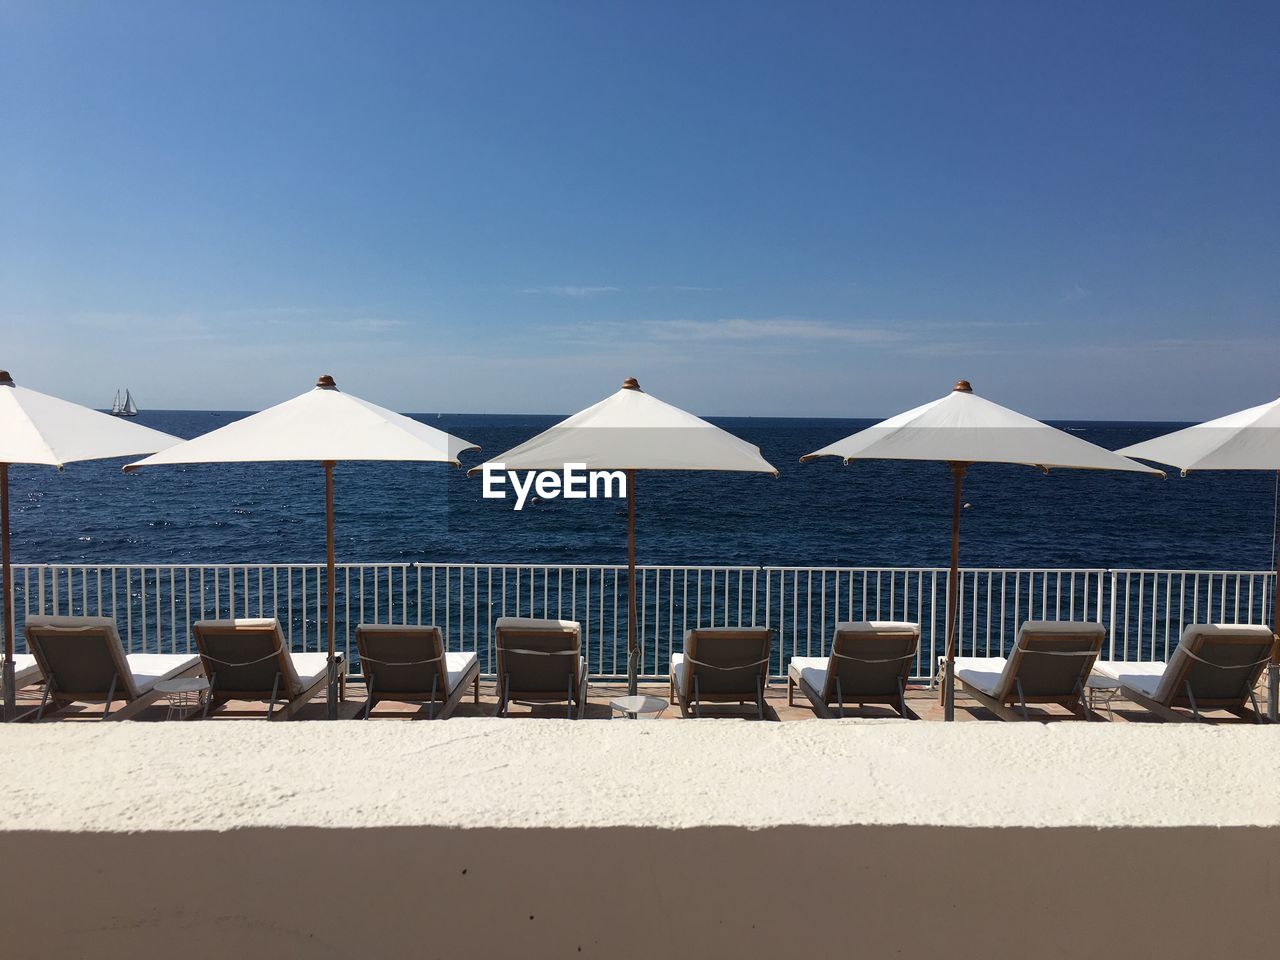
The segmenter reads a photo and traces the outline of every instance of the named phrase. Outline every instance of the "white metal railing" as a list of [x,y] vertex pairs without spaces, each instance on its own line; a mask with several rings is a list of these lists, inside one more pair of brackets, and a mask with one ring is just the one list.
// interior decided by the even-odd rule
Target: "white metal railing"
[[[768,625],[775,633],[772,673],[781,677],[791,656],[826,656],[835,624],[843,620],[900,619],[919,622],[923,637],[913,672],[917,679],[931,679],[944,644],[948,586],[946,568],[858,567],[646,566],[637,568],[638,635],[643,677],[665,677],[670,654],[680,650],[685,631],[696,626]],[[627,634],[626,567],[619,565],[471,564],[339,564],[336,582],[336,646],[352,658],[355,626],[363,622],[430,623],[441,627],[449,649],[476,650],[485,673],[493,669],[492,622],[499,616],[555,617],[580,621],[590,672],[603,678],[625,675]],[[1186,624],[1203,621],[1266,623],[1270,621],[1274,572],[1077,568],[970,568],[962,571],[958,607],[960,655],[1000,655],[1008,650],[1022,620],[1095,620],[1108,626],[1107,659],[1166,659]],[[325,649],[325,567],[321,564],[244,564],[212,565],[18,565],[14,567],[19,651],[23,620],[31,614],[88,614],[114,617],[126,647],[133,652],[187,652],[194,649],[190,624],[201,618],[277,616],[294,651]]]

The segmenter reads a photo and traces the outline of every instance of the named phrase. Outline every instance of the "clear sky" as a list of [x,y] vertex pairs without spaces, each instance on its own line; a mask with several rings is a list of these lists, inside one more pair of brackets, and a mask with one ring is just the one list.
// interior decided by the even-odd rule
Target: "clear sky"
[[330,371],[344,388],[405,411],[573,412],[636,376],[648,390],[704,415],[882,416],[936,397],[963,375],[983,394],[1039,417],[1201,419],[1276,397],[1280,381],[1280,4],[1273,2],[746,3],[466,2],[452,3],[0,2],[0,363],[26,385],[100,407],[129,385],[143,406],[250,409],[287,399]]

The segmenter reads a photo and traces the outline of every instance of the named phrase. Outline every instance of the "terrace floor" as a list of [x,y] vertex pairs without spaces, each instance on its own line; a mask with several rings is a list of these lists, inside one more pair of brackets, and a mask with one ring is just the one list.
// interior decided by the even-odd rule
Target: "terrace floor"
[[[798,689],[793,707],[787,704],[786,682],[775,682],[766,690],[766,721],[816,720],[815,713]],[[597,682],[590,685],[585,719],[610,719],[610,699],[626,695],[626,683]],[[1159,718],[1135,704],[1118,699],[1108,707],[1098,704],[1094,718],[1116,722],[1161,722]],[[497,700],[495,683],[481,680],[479,704],[466,695],[453,715],[459,717],[488,717],[496,714]],[[924,721],[943,721],[943,711],[936,691],[923,686],[908,688],[908,704]],[[209,715],[208,720],[263,718],[266,703],[231,701]],[[373,709],[371,719],[427,719],[427,710],[409,703],[381,702]],[[102,704],[74,704],[40,722],[97,720],[102,714]],[[366,689],[360,681],[347,684],[345,701],[340,704],[339,717],[354,720],[363,710]],[[993,713],[958,692],[956,718],[962,722],[997,719]],[[512,717],[565,717],[565,705],[512,705],[508,713]],[[1079,720],[1063,707],[1031,705],[1028,709],[1031,719],[1047,722]],[[755,718],[755,706],[706,705],[703,710],[704,717],[732,717]],[[892,718],[898,715],[888,707],[869,705],[864,708],[846,707],[847,718]],[[295,720],[322,720],[326,714],[323,694],[301,708]],[[163,700],[141,712],[135,719],[142,721],[165,721],[170,710]],[[33,687],[19,692],[18,705],[20,715],[39,705],[39,688]],[[641,684],[640,693],[667,699],[668,692],[666,683]],[[1230,723],[1249,722],[1220,710],[1204,715],[1213,722]],[[680,719],[680,709],[673,703],[659,719]],[[125,706],[123,702],[117,702],[112,710]]]

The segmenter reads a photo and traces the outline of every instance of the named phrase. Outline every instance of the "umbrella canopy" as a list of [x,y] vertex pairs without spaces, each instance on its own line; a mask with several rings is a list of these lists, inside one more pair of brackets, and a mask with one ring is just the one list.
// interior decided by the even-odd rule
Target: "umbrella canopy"
[[8,470],[10,464],[27,464],[60,467],[69,462],[130,456],[156,451],[181,442],[179,438],[17,385],[7,371],[0,371],[0,538],[4,647],[3,673],[4,716],[10,720],[14,709],[14,616],[11,587]]
[[838,456],[848,462],[855,459],[879,459],[1026,464],[1046,470],[1053,468],[1116,470],[1156,474],[1160,472],[974,394],[966,381],[959,381],[954,389],[944,397],[894,416],[801,458],[803,462],[817,457]]
[[969,466],[977,462],[1026,464],[1047,471],[1052,468],[1115,470],[1164,476],[1160,472],[973,394],[969,381],[961,380],[942,398],[890,418],[801,458],[802,462],[825,456],[841,457],[847,463],[856,459],[879,459],[943,461],[950,464],[953,478],[951,564],[949,573],[946,636],[945,718],[954,719],[954,661],[959,569],[959,546],[962,482]]
[[180,438],[15,384],[7,371],[0,371],[0,463],[42,465],[61,467],[70,462],[131,456],[157,451],[181,442]]
[[149,466],[204,463],[316,461],[415,461],[446,462],[458,466],[460,452],[478,447],[445,432],[338,390],[331,376],[320,377],[315,388],[299,396],[168,449],[128,466],[128,470]]
[[[1192,471],[1213,470],[1245,470],[1280,471],[1280,399],[1123,448],[1118,453],[1178,467],[1184,476]],[[1270,720],[1277,721],[1280,696],[1280,671],[1274,657],[1269,669],[1268,711]],[[1273,590],[1272,630],[1276,640],[1280,642],[1280,542],[1276,542],[1275,555],[1276,580]],[[1273,516],[1273,532],[1278,519]],[[1275,655],[1280,656],[1280,645]]]
[[1280,399],[1124,448],[1117,452],[1124,455],[1176,466],[1185,474],[1201,470],[1257,470],[1280,471]]
[[[493,459],[492,463],[502,462],[507,470],[562,469],[566,463],[581,463],[590,469],[626,470],[731,471],[777,473],[776,469],[763,459],[758,448],[710,423],[642,391],[634,378],[628,378],[617,392]],[[483,465],[469,472],[475,473],[483,469]]]
[[336,719],[335,586],[333,471],[336,461],[393,461],[444,462],[459,466],[459,453],[478,446],[339,390],[332,376],[320,376],[314,390],[125,467],[126,471],[151,466],[179,464],[314,461],[324,466],[326,486],[327,573],[329,681],[328,717]]
[[643,392],[635,378],[627,378],[617,392],[469,472],[473,474],[500,463],[508,470],[561,470],[568,464],[582,464],[588,469],[626,471],[628,506],[628,676],[630,693],[635,693],[637,671],[634,504],[635,471],[650,470],[758,472],[777,476],[777,470],[761,456],[759,449],[708,422]]

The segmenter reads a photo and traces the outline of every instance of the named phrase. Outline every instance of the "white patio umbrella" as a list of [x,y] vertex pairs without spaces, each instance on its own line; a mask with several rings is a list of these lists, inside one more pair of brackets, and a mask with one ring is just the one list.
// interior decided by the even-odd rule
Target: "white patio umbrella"
[[10,543],[9,464],[45,465],[60,468],[69,462],[130,456],[152,452],[181,442],[179,438],[17,385],[7,371],[0,371],[0,540],[4,646],[3,675],[4,719],[12,719],[15,705],[14,673],[15,622],[13,605]]
[[954,720],[954,662],[959,573],[960,518],[963,480],[969,467],[978,462],[1025,464],[1047,472],[1053,468],[1067,468],[1128,471],[1164,476],[1160,472],[975,395],[968,381],[960,380],[947,396],[895,416],[801,458],[802,462],[823,456],[841,457],[847,463],[856,459],[943,461],[950,465],[953,481],[950,568],[949,572],[946,635],[946,675],[944,693],[944,719]]
[[[1276,471],[1280,483],[1280,398],[1273,401],[1124,448],[1117,452],[1127,456],[1171,465],[1179,468],[1183,476],[1193,471],[1223,470]],[[1274,544],[1277,579],[1273,592],[1274,609],[1272,623],[1273,634],[1280,638],[1280,545]],[[1269,667],[1269,719],[1277,720],[1277,695],[1280,684],[1280,670],[1274,660]]]
[[506,470],[563,470],[567,464],[582,464],[588,470],[621,470],[625,472],[628,503],[628,691],[635,693],[637,671],[635,561],[635,473],[644,470],[757,472],[777,475],[777,470],[762,457],[758,448],[697,417],[643,392],[635,378],[627,378],[618,392],[468,472],[472,475],[500,462]]
[[447,462],[459,467],[459,453],[479,447],[442,431],[338,390],[333,378],[324,374],[309,392],[127,466],[126,470],[152,466],[181,464],[312,461],[322,464],[325,475],[327,554],[327,638],[329,663],[328,717],[336,720],[335,577],[333,470],[337,461]]

